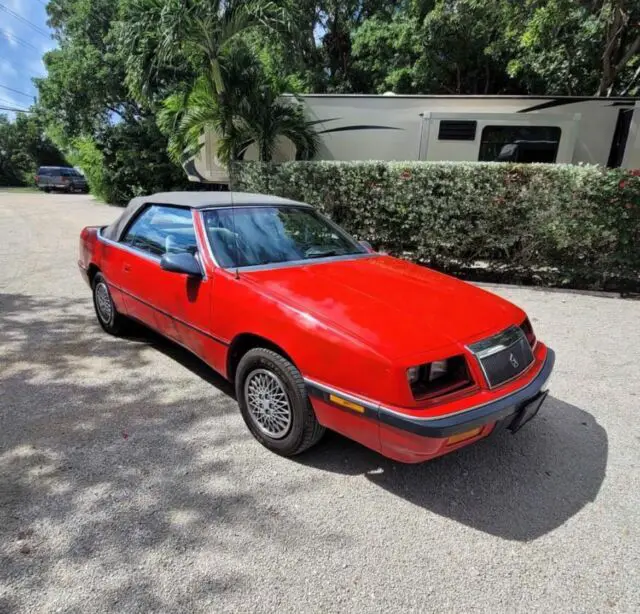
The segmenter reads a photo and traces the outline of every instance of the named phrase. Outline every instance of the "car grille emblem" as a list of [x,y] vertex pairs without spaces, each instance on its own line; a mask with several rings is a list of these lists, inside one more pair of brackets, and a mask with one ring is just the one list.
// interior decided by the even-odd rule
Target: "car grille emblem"
[[512,352],[509,357],[509,360],[514,369],[516,369],[519,367],[519,363],[517,359]]

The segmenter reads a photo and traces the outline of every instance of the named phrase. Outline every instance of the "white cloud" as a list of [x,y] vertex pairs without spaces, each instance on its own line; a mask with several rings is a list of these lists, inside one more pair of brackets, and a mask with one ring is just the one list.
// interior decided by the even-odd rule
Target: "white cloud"
[[19,44],[17,42],[14,38],[14,32],[12,28],[3,24],[3,29],[6,34],[2,33],[2,39],[8,43],[10,47],[15,47]]

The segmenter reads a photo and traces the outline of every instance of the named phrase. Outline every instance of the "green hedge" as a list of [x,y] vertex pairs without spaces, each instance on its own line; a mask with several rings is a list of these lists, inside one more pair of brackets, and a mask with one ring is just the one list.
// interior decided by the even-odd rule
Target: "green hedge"
[[494,163],[406,162],[291,162],[280,165],[242,162],[231,168],[232,189],[281,195],[316,205],[356,236],[370,241],[376,248],[417,260],[446,271],[488,278],[589,288],[638,290],[640,270],[640,177],[629,171],[588,166]]

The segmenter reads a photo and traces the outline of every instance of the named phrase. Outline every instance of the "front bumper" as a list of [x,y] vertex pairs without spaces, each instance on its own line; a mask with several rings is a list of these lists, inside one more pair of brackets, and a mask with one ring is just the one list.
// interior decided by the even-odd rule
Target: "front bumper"
[[[485,437],[491,433],[497,423],[503,424],[515,431],[535,416],[546,395],[546,390],[555,362],[555,353],[549,347],[537,374],[524,387],[497,399],[444,417],[431,417],[411,415],[340,392],[307,380],[307,389],[313,401],[319,422],[373,448],[371,436],[367,442],[359,436],[361,429],[342,429],[345,419],[337,419],[335,397],[342,398],[359,407],[358,423],[362,424],[361,417],[378,424],[379,434],[377,449],[384,455],[403,462],[419,462],[436,457]],[[479,428],[478,434],[452,445],[448,442],[450,437],[468,432]]]
[[422,436],[440,438],[447,437],[467,431],[490,422],[495,423],[517,413],[523,405],[534,399],[544,390],[553,369],[555,361],[555,353],[547,347],[547,354],[543,364],[537,375],[524,387],[510,394],[480,406],[442,418],[422,418],[400,413],[379,405],[378,418],[381,423]]

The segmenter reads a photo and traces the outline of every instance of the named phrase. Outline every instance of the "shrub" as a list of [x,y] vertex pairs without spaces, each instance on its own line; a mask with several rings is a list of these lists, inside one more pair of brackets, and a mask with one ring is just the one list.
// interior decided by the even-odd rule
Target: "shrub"
[[414,259],[449,272],[469,271],[472,266],[476,274],[488,271],[499,272],[501,278],[576,287],[613,288],[638,288],[640,267],[640,177],[622,169],[606,169],[590,166],[486,163],[414,162],[292,162],[279,165],[242,162],[232,168],[232,189],[280,195],[314,204],[359,238],[369,240],[376,248]]
[[70,147],[67,150],[67,156],[73,165],[81,169],[85,176],[92,193],[99,198],[104,199],[107,192],[107,188],[104,175],[104,162],[102,153],[97,147],[94,141],[89,137],[81,137],[73,140]]
[[191,187],[182,168],[169,159],[166,150],[167,142],[152,120],[147,119],[133,124],[120,123],[108,126],[96,138],[88,136],[74,139],[65,147],[67,156],[74,166],[79,167],[86,176],[92,194],[108,203],[125,205],[132,197],[150,193],[184,189]]

